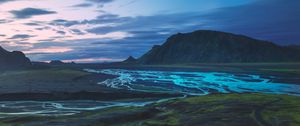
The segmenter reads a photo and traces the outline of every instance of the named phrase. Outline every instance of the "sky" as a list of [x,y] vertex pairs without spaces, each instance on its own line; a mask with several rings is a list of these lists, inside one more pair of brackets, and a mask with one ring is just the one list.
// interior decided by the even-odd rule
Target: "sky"
[[153,45],[159,45],[165,42],[166,39],[173,34],[191,32],[197,30],[214,30],[228,32],[245,35],[258,39],[270,41],[281,45],[300,44],[300,0],[193,0],[0,0],[0,46],[10,51],[17,50],[22,51],[33,61],[43,61],[60,60],[68,62],[74,61],[83,63],[90,62],[107,62],[120,61],[125,59],[129,56],[139,57],[152,48]]

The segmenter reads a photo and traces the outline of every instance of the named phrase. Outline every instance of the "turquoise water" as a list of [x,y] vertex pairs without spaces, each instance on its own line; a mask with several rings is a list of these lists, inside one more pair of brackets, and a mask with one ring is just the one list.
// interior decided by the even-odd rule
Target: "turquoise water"
[[233,92],[238,93],[255,92],[266,93],[279,94],[300,95],[300,85],[293,84],[279,83],[273,82],[274,77],[265,78],[258,75],[240,74],[235,74],[216,72],[183,72],[161,71],[147,71],[135,70],[113,69],[96,70],[86,69],[86,71],[91,72],[109,74],[119,76],[116,78],[107,80],[98,83],[113,88],[133,90],[150,91],[163,91],[178,92],[187,94],[200,95],[205,95],[213,93],[231,93]]
[[[215,72],[183,72],[161,71],[147,71],[135,70],[113,69],[96,70],[90,69],[85,69],[85,71],[96,73],[101,73],[115,75],[119,77],[112,79],[108,79],[98,83],[112,88],[132,90],[133,91],[160,92],[173,92],[194,95],[205,95],[213,93],[229,93],[236,92],[240,93],[249,92],[256,92],[278,94],[300,95],[300,86],[295,84],[277,83],[273,81],[274,77],[262,77],[258,75],[239,74],[235,74]],[[14,116],[26,116],[30,115],[49,116],[63,116],[76,114],[85,111],[90,111],[112,107],[119,106],[142,106],[156,102],[164,101],[169,99],[155,99],[147,101],[86,101],[82,100],[78,101],[48,101],[43,102],[35,101],[7,101],[0,102],[0,118],[4,118]]]
[[17,116],[26,116],[30,115],[49,116],[62,116],[73,115],[79,113],[83,111],[90,111],[107,108],[111,107],[124,106],[122,107],[131,106],[142,106],[158,101],[104,101],[97,101],[80,100],[76,101],[47,101],[43,102],[39,101],[4,101],[0,102],[0,118],[12,117]]

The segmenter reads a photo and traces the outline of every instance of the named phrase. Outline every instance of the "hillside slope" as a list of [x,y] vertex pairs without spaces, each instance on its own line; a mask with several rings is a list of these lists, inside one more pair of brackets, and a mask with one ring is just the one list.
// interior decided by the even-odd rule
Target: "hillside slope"
[[25,54],[19,51],[16,51],[10,52],[4,49],[0,46],[0,69],[14,68],[18,68],[23,67],[30,66],[31,64],[30,60],[24,55]]
[[248,62],[246,63],[259,62],[300,62],[300,50],[293,48],[282,46],[277,45],[270,42],[258,40],[251,38],[245,36],[222,32],[214,31],[203,30],[199,30],[191,33],[184,33],[186,34],[179,33],[168,38],[164,44],[160,46],[156,45],[148,52],[137,60],[142,64],[173,64],[196,63],[241,63]]

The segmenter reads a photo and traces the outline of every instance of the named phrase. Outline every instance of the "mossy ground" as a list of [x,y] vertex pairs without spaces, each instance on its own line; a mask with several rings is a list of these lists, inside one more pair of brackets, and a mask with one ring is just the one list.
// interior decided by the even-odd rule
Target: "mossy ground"
[[30,125],[39,124],[48,125],[52,124],[67,125],[80,125],[84,126],[88,125],[93,126],[203,126],[218,126],[222,125],[239,126],[263,126],[267,125],[276,126],[296,126],[300,125],[299,116],[300,118],[300,97],[284,95],[258,94],[215,94],[217,95],[200,96],[181,99],[177,99],[150,105],[143,107],[116,107],[103,110],[84,112],[80,114],[71,116],[55,117],[51,118],[39,117],[32,118],[28,120],[25,118],[1,119],[3,125],[6,124],[32,124]]

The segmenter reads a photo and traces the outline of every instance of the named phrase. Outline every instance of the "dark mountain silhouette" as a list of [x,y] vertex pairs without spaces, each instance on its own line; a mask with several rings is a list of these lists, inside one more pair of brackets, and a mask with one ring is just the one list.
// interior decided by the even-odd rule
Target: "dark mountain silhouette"
[[133,58],[135,57],[129,56],[127,59],[122,62],[123,63],[130,63],[128,64],[132,63],[136,63],[137,61],[137,59]]
[[190,33],[184,33],[186,34],[179,33],[168,38],[164,44],[160,46],[156,45],[148,52],[138,59],[138,62],[144,64],[172,64],[195,63],[234,63],[267,62],[300,62],[300,51],[297,49],[289,47],[280,46],[267,41],[258,40],[245,36],[222,32],[205,30],[200,30]]
[[54,60],[50,61],[50,64],[53,65],[61,65],[65,64],[63,61],[59,60]]
[[25,54],[19,51],[16,51],[10,52],[4,49],[0,46],[0,68],[3,69],[17,68],[26,67],[30,66],[31,64],[30,60],[24,55]]

